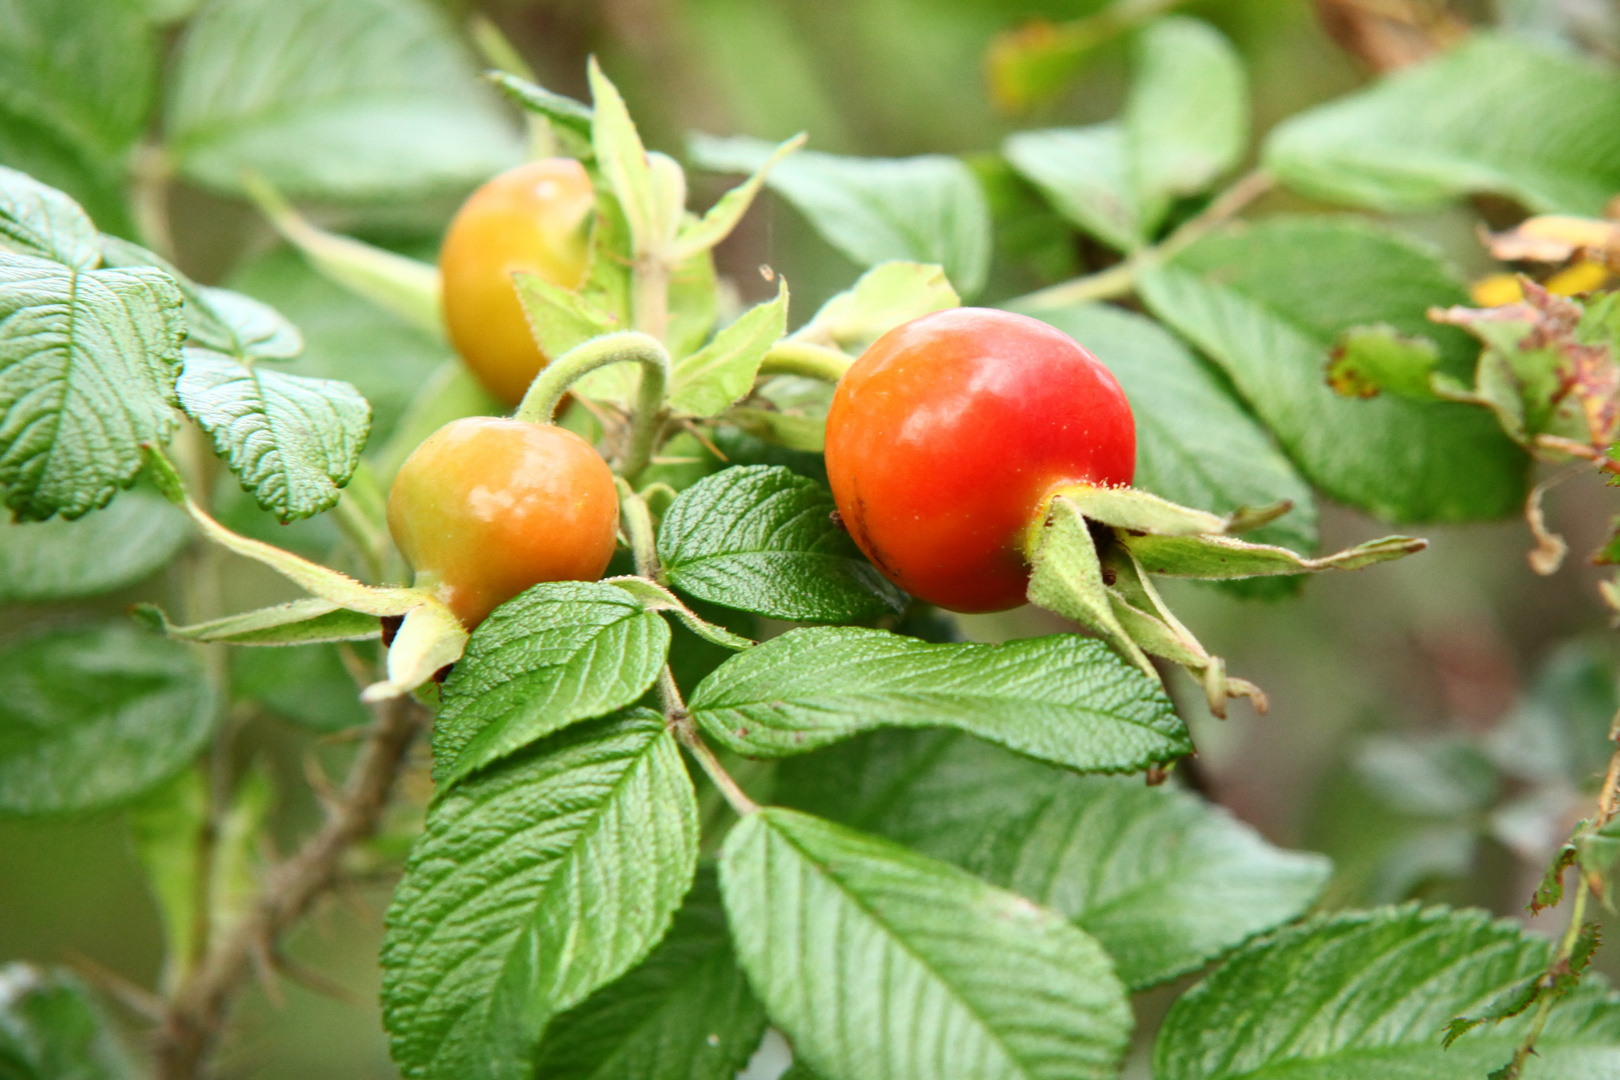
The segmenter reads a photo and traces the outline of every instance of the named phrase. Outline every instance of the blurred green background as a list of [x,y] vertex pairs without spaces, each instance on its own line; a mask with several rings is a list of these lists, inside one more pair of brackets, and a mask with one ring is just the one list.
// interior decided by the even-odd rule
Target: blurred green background
[[[1521,522],[1417,530],[1434,542],[1427,554],[1363,573],[1315,579],[1298,598],[1269,604],[1190,584],[1167,589],[1169,601],[1233,670],[1270,693],[1268,716],[1238,705],[1224,723],[1205,714],[1189,681],[1175,686],[1200,748],[1195,781],[1275,842],[1327,852],[1339,866],[1327,903],[1354,906],[1420,896],[1519,914],[1548,856],[1582,812],[1615,707],[1616,649],[1585,553],[1602,541],[1615,499],[1599,483],[1579,480],[1556,491],[1550,517],[1576,553],[1554,577],[1537,578],[1525,564],[1530,537]],[[978,158],[1014,129],[1098,121],[1116,113],[1124,90],[1126,42],[1103,44],[1056,100],[1017,117],[997,110],[986,87],[983,58],[994,35],[1032,19],[1071,20],[1102,6],[1085,0],[495,0],[441,8],[448,28],[491,19],[550,89],[585,98],[585,57],[595,53],[626,95],[649,146],[679,155],[690,131],[779,138],[807,130],[813,149],[880,156],[947,151],[980,164],[997,212],[997,254],[983,302],[992,303],[1097,265],[1098,251],[1078,241],[1002,166]],[[352,380],[375,405],[377,445],[444,353],[443,347],[315,276],[245,202],[186,182],[144,183],[138,152],[134,203],[123,206],[119,186],[12,127],[0,141],[0,158],[78,196],[111,232],[166,217],[177,264],[203,282],[228,284],[273,303],[304,330],[310,348],[292,369]],[[121,813],[45,824],[0,821],[0,958],[76,964],[107,986],[157,984],[162,934]],[[220,1066],[223,1076],[348,1080],[393,1076],[375,1004],[380,920],[391,882],[361,852],[349,887],[293,937],[290,955],[338,983],[319,992],[282,979],[276,992],[252,991]],[[286,851],[318,815],[303,776],[312,760],[339,776],[344,755],[342,697],[319,693],[346,679],[328,658],[250,659],[236,672],[243,729],[231,766],[263,769],[270,782],[272,833]],[[1256,135],[1287,115],[1361,85],[1375,72],[1328,33],[1333,21],[1306,0],[1209,0],[1179,6],[1227,34],[1249,65]],[[790,280],[800,321],[859,272],[776,197],[766,196],[717,257],[744,300],[774,293],[758,269],[767,265]],[[425,258],[466,185],[447,184],[410,200],[330,200],[315,209],[322,223]],[[64,18],[134,17],[160,58],[176,54],[187,0],[81,0]],[[1484,205],[1392,222],[1437,244],[1469,276],[1486,270],[1474,223],[1502,208]],[[4,41],[21,30],[0,0],[0,72],[44,85],[73,60],[47,38]],[[227,523],[319,556],[337,542],[329,521],[278,527],[222,483],[219,494]],[[0,633],[165,596],[180,569],[169,570],[140,587],[72,609],[4,608]],[[1052,629],[1054,616],[1028,610],[965,620],[969,635],[989,641]],[[1355,513],[1323,505],[1323,550],[1333,550],[1392,531]],[[234,610],[283,596],[265,572],[230,562],[225,606]],[[1503,3],[1504,17],[1555,29],[1557,4]],[[123,72],[125,94],[167,85],[157,70]],[[695,203],[706,204],[730,180],[694,173]],[[1288,195],[1273,194],[1253,214],[1306,206]],[[522,135],[518,115],[503,113],[513,154]],[[1620,952],[1609,949],[1598,964],[1620,974]],[[1534,922],[1549,934],[1560,928],[1556,911]]]

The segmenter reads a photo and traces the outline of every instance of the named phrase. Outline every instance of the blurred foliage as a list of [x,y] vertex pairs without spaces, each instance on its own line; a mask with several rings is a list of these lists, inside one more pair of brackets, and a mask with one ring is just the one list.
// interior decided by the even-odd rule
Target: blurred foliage
[[[464,4],[410,4],[412,33],[366,46],[378,139],[417,122],[406,92],[434,97],[433,118],[392,157],[329,140],[307,114],[262,137],[316,147],[306,171],[277,173],[279,158],[256,143],[236,148],[292,191],[311,194],[316,218],[401,253],[429,259],[456,200],[486,173],[519,154],[519,119],[475,81],[473,49],[446,30],[474,11],[494,20],[548,88],[585,97],[584,56],[595,52],[626,93],[650,146],[681,156],[693,132],[777,139],[808,130],[812,150],[868,156],[963,155],[996,223],[981,302],[994,303],[1116,261],[1113,251],[1073,231],[1024,176],[991,151],[1017,130],[1101,123],[1122,111],[1133,40],[1097,32],[1097,0],[485,0]],[[1525,567],[1526,532],[1517,524],[1434,529],[1432,554],[1363,579],[1319,581],[1291,605],[1258,605],[1221,592],[1172,586],[1173,600],[1217,652],[1271,691],[1272,713],[1215,722],[1189,683],[1176,688],[1201,750],[1196,781],[1270,839],[1330,854],[1338,868],[1324,904],[1357,905],[1422,896],[1516,912],[1589,799],[1616,700],[1616,653],[1583,562],[1544,580]],[[368,455],[376,459],[447,348],[322,279],[235,195],[230,150],[208,135],[217,116],[263,108],[228,49],[201,56],[207,37],[241,35],[241,3],[207,0],[201,20],[180,31],[188,0],[0,0],[0,161],[68,191],[111,233],[167,228],[175,262],[202,282],[225,284],[274,305],[302,329],[308,349],[284,371],[354,382],[375,410]],[[122,812],[37,824],[0,824],[0,955],[50,965],[90,954],[120,978],[156,984],[165,923],[150,895]],[[375,960],[384,892],[362,876],[353,897],[298,934],[292,954],[317,958],[342,986],[325,997],[293,986],[281,1003],[256,994],[221,1066],[263,1079],[394,1076],[376,1020]],[[351,751],[341,734],[361,720],[337,646],[243,651],[232,666],[238,745],[221,767],[262,777],[273,835],[289,839],[317,818],[303,775],[312,764],[336,772]],[[1405,31],[1321,21],[1304,0],[1198,0],[1175,7],[1220,29],[1248,68],[1254,134],[1365,82]],[[775,294],[761,266],[792,282],[794,325],[854,279],[857,266],[790,207],[790,194],[770,194],[716,254],[721,274],[742,301]],[[1513,33],[1615,57],[1620,31],[1604,5],[1562,0],[1504,0],[1502,20]],[[690,480],[720,464],[781,464],[824,479],[820,459],[723,426],[710,446],[679,436],[654,466]],[[341,537],[332,515],[282,527],[225,475],[214,484],[217,515],[232,528],[326,559]],[[1439,258],[1472,274],[1487,267],[1469,211],[1399,206],[1371,215],[1379,224],[1438,246]],[[4,584],[6,635],[38,623],[115,617],[129,602],[159,597],[164,575],[133,564],[114,593],[45,615]],[[1579,482],[1564,489],[1551,514],[1578,552],[1608,535],[1599,487]],[[283,586],[250,565],[230,560],[225,587],[232,610],[288,598]],[[1027,611],[962,620],[973,639],[994,640],[1054,629],[1050,615]],[[1350,511],[1323,506],[1322,547],[1334,550],[1385,531]],[[713,648],[677,628],[676,675],[687,685],[720,659]],[[324,0],[300,7],[339,22],[390,0]],[[1202,209],[1197,197],[1168,205],[1168,228]],[[1267,210],[1319,208],[1299,195],[1276,193]],[[700,204],[726,179],[694,172]],[[275,95],[299,101],[319,90],[318,80]],[[81,994],[72,977],[54,976],[57,995]],[[6,969],[0,979],[43,979],[32,969]],[[439,157],[437,140],[455,142],[463,152]],[[160,106],[159,78],[178,87]],[[1597,965],[1620,971],[1613,949]]]

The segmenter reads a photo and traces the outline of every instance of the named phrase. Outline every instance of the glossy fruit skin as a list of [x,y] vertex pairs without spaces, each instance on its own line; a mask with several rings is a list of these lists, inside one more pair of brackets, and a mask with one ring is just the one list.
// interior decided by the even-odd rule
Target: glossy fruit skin
[[528,272],[562,288],[579,289],[587,273],[589,228],[595,205],[595,193],[583,165],[571,158],[555,158],[525,163],[495,177],[474,192],[458,211],[444,238],[439,260],[444,314],[451,341],[472,372],[499,399],[515,406],[547,359],[535,343],[512,282],[512,271]]
[[1054,491],[1073,484],[1129,485],[1135,472],[1135,427],[1128,400],[1110,371],[1092,354],[1052,326],[1024,316],[990,309],[961,308],[932,314],[895,328],[873,343],[838,383],[826,427],[826,465],[839,514],[859,547],[889,579],[919,599],[962,613],[1004,610],[1024,603],[1029,574],[1024,541]]
[[434,589],[469,630],[482,621],[495,607],[539,582],[599,579],[614,551],[618,520],[618,504],[613,473],[588,442],[563,428],[508,419],[476,417],[451,421],[423,442],[402,465],[390,491],[387,518],[395,543],[417,573],[417,585]]

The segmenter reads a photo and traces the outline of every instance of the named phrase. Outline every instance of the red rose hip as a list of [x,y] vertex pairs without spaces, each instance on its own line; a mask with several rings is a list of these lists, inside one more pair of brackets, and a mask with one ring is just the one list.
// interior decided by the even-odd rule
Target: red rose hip
[[884,334],[855,362],[837,385],[826,425],[826,465],[839,513],[859,547],[889,579],[919,599],[962,613],[1004,610],[1024,603],[1029,571],[1024,552],[1025,539],[1053,492],[1072,484],[1128,485],[1135,474],[1135,428],[1130,406],[1115,378],[1096,357],[1060,331],[1035,319],[999,310],[963,308],[926,315]]

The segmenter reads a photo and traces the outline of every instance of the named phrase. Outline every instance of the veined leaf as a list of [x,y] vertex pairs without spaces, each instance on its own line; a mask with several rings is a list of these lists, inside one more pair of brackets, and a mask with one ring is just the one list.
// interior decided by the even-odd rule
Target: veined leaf
[[1179,757],[1192,749],[1186,730],[1160,686],[1113,653],[1103,642],[1066,633],[999,644],[932,644],[874,629],[825,627],[793,630],[731,658],[699,684],[689,709],[707,733],[737,753],[773,758],[806,752],[878,726],[951,726],[1026,754],[1083,771],[1132,771]]
[[622,210],[631,240],[632,255],[644,255],[654,250],[666,227],[679,224],[682,206],[674,206],[675,222],[663,221],[649,157],[621,95],[592,57],[589,67],[589,79],[593,96],[592,143],[598,167]]
[[245,171],[257,171],[289,196],[357,200],[462,189],[520,160],[520,142],[491,91],[476,78],[470,58],[437,8],[420,0],[214,0],[192,20],[180,41],[166,117],[167,143],[182,174],[203,184],[239,192]]
[[128,625],[113,625],[51,632],[24,639],[0,651],[0,683],[9,688],[0,703],[0,814],[40,815],[88,811],[122,803],[159,784],[185,766],[212,733],[216,702],[199,660],[188,645],[142,634]]
[[79,205],[66,195],[22,172],[0,165],[0,248],[20,254],[51,260],[75,270],[92,270],[100,263],[100,250],[95,226]]
[[1388,211],[1426,209],[1477,191],[1514,198],[1536,211],[1599,216],[1620,185],[1620,78],[1609,68],[1515,38],[1482,32],[1430,61],[1390,76],[1371,88],[1294,116],[1273,129],[1264,149],[1264,165],[1284,183],[1312,196]]
[[711,343],[676,362],[672,375],[669,396],[671,407],[678,411],[700,417],[713,416],[747,395],[752,387],[766,353],[786,332],[788,292],[785,280],[780,280],[777,298],[751,308],[718,333]]
[[59,520],[0,525],[0,603],[58,600],[102,594],[140,581],[170,562],[192,535],[186,516],[156,494],[135,490],[125,494],[103,510],[72,522]]
[[283,522],[309,517],[335,505],[358,463],[370,427],[370,409],[364,398],[348,383],[285,374],[257,366],[247,367],[227,357],[197,349],[188,349],[178,391],[183,409],[212,436],[216,450],[262,508],[276,513]]
[[580,138],[588,149],[593,115],[590,107],[574,99],[551,91],[528,80],[504,71],[497,71],[486,74],[507,96],[527,110],[545,117],[550,122]]
[[166,275],[146,268],[78,271],[48,260],[20,255],[0,255],[0,485],[6,486],[6,505],[20,517],[42,520],[58,512],[71,519],[108,503],[119,488],[128,486],[142,465],[141,443],[165,443],[174,429],[174,383],[179,367],[179,345],[183,332],[180,292]]
[[819,1074],[849,1080],[1077,1080],[1114,1076],[1132,1024],[1125,993],[1097,942],[1053,913],[957,869],[894,845],[787,809],[769,808],[748,815],[727,838],[721,861],[721,883],[739,957],[772,1020],[792,1038],[796,1054]]
[[1131,171],[1145,226],[1151,231],[1162,222],[1174,197],[1198,194],[1241,159],[1248,134],[1248,96],[1243,64],[1231,44],[1208,24],[1189,18],[1171,17],[1152,22],[1138,38],[1135,75],[1121,119],[1131,148]]
[[1220,808],[1171,787],[1148,787],[1133,779],[1056,774],[1054,770],[1033,808],[988,830],[965,865],[990,881],[1020,893],[1074,920],[1109,951],[1125,984],[1137,990],[1194,969],[1251,936],[1302,914],[1324,887],[1332,868],[1327,858],[1278,850]]
[[1172,786],[1147,787],[1136,777],[1079,777],[954,731],[892,730],[873,732],[779,764],[772,796],[778,801],[896,841],[921,853],[954,863],[1068,916],[1108,950],[1125,985],[1136,990],[1193,969],[1258,933],[1301,915],[1320,892],[1330,871],[1326,858],[1276,849],[1222,810]]
[[1470,520],[1512,514],[1522,502],[1527,460],[1486,411],[1455,403],[1425,403],[1388,395],[1354,401],[1335,394],[1324,377],[1333,344],[1351,327],[1383,323],[1404,334],[1426,334],[1440,347],[1440,370],[1470,379],[1477,346],[1425,318],[1429,306],[1461,303],[1462,288],[1432,253],[1393,233],[1348,220],[1276,218],[1206,238],[1162,266],[1142,273],[1141,291],[1153,312],[1193,341],[1222,367],[1304,474],[1330,496],[1392,521]]
[[777,465],[730,468],[706,478],[681,493],[666,512],[658,536],[658,553],[670,585],[700,599],[777,618],[834,622],[899,612],[903,598],[863,557],[847,534],[831,520],[835,502],[823,486]]
[[220,642],[241,646],[290,646],[329,642],[373,639],[381,636],[378,617],[345,609],[329,601],[310,597],[270,607],[223,617],[198,624],[184,625],[171,624],[162,610],[152,605],[136,605],[132,613],[165,635],[186,640]]
[[212,325],[193,326],[190,333],[195,343],[240,361],[292,359],[303,351],[304,344],[299,330],[268,305],[244,294],[221,288],[198,286],[196,291],[204,305],[204,314]]
[[927,314],[959,306],[959,298],[940,266],[904,261],[888,261],[866,270],[851,288],[832,297],[791,337],[857,353],[890,329]]
[[698,833],[694,793],[672,736],[659,716],[643,711],[567,730],[457,787],[434,806],[389,910],[383,953],[383,1008],[395,1060],[407,1078],[479,1080],[534,1076],[535,1051],[547,1022],[634,966],[660,939],[693,879]]
[[1120,120],[1083,127],[1018,132],[1003,142],[1003,153],[1016,170],[1037,186],[1063,217],[1117,249],[1133,252],[1147,244],[1163,222],[1175,197],[1200,193],[1241,158],[1248,133],[1248,100],[1243,66],[1229,43],[1208,25],[1189,18],[1165,18],[1150,25],[1138,39],[1132,85]]
[[628,592],[605,583],[559,582],[538,585],[498,608],[474,630],[464,654],[445,683],[434,735],[435,779],[443,790],[477,769],[577,721],[599,717],[634,703],[652,684],[665,661],[670,635],[666,622]]
[[640,965],[556,1020],[541,1048],[537,1075],[548,1080],[733,1080],[760,1041],[766,1022],[764,1011],[751,992],[734,954],[713,868],[702,869],[663,942]]
[[100,234],[99,241],[102,266],[115,268],[148,267],[163,271],[175,283],[183,298],[183,311],[190,345],[204,347],[245,362],[257,359],[284,360],[298,356],[305,346],[299,329],[269,305],[236,291],[197,285],[168,260],[139,245],[114,235]]
[[[1359,1080],[1370,1075],[1417,1080],[1475,1080],[1509,1061],[1532,1019],[1528,1016],[1472,1031],[1442,1050],[1441,1034],[1454,1017],[1476,1011],[1522,980],[1546,969],[1552,943],[1505,920],[1493,921],[1485,912],[1409,906],[1330,915],[1274,933],[1247,946],[1175,1004],[1161,1029],[1153,1059],[1156,1080],[1295,1080]],[[1620,1070],[1620,1000],[1591,977],[1554,1008],[1525,1073],[1526,1080],[1599,1080]]]
[[1002,145],[1002,153],[1020,174],[1037,186],[1060,214],[1078,227],[1119,250],[1132,251],[1146,244],[1148,231],[1135,190],[1130,148],[1126,133],[1119,124],[1111,122],[1083,127],[1024,131],[1009,136]]
[[578,345],[594,337],[619,329],[612,316],[598,309],[578,293],[554,284],[532,274],[517,271],[513,276],[516,290],[535,340],[548,357],[559,357]]
[[[958,159],[942,155],[897,159],[857,158],[802,151],[778,163],[765,182],[804,213],[819,235],[863,267],[893,260],[940,264],[960,294],[972,296],[983,287],[988,271],[992,231],[987,200],[970,170]],[[700,167],[717,171],[753,173],[775,153],[772,144],[747,137],[721,138],[695,135],[690,144],[691,158]]]

